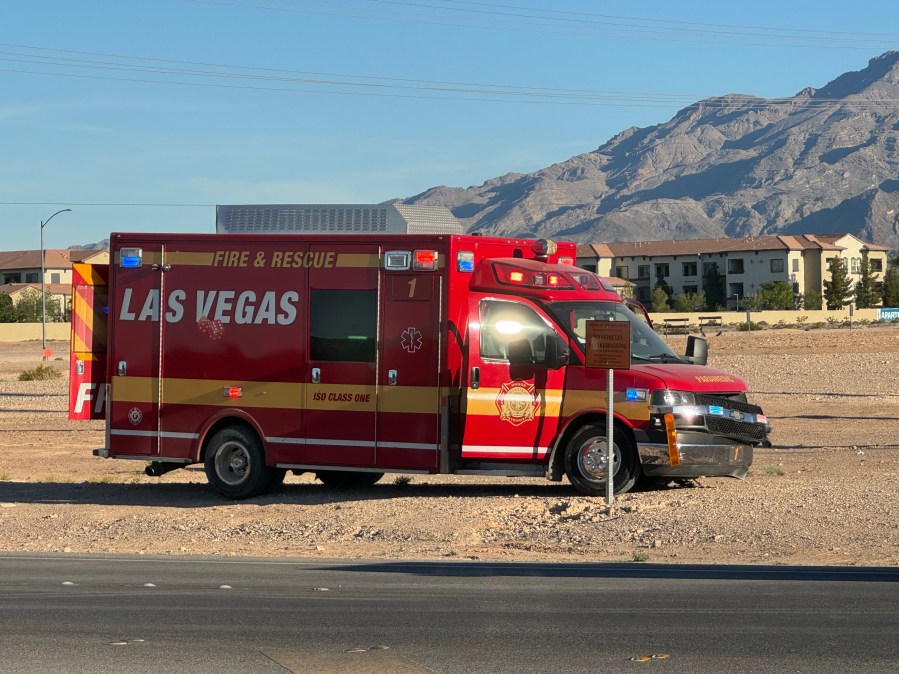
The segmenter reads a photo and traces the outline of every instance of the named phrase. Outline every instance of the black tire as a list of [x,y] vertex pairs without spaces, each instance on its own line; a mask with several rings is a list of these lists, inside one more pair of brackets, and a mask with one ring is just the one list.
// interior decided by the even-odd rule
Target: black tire
[[266,466],[264,449],[257,435],[247,427],[233,426],[218,430],[209,441],[206,452],[204,465],[207,478],[211,486],[220,494],[230,499],[244,499],[266,492],[271,486],[276,469]]
[[[606,430],[605,425],[587,425],[576,432],[567,445],[564,457],[565,472],[572,485],[580,492],[592,496],[605,496],[607,487],[607,469]],[[621,429],[616,429],[613,485],[615,494],[625,493],[633,487],[639,475],[639,466],[636,448],[629,434]]]
[[363,488],[371,486],[378,482],[385,474],[374,472],[334,471],[317,471],[316,476],[324,485],[334,488]]

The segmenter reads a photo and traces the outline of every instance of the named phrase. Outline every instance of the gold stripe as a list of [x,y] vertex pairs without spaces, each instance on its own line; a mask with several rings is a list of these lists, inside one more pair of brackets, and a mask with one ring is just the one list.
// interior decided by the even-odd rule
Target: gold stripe
[[213,262],[213,253],[176,251],[166,252],[166,262],[172,264],[176,264],[188,266],[212,266]]
[[83,361],[97,361],[104,360],[100,356],[86,351],[81,352],[73,350],[72,355],[77,359]]
[[380,268],[380,256],[377,254],[354,254],[342,253],[337,255],[336,267],[341,268],[353,267],[376,268]]
[[[545,406],[538,408],[537,413],[553,417],[558,416],[569,417],[587,409],[604,409],[606,405],[606,395],[604,391],[586,390],[571,390],[552,389],[537,391],[542,403],[545,399]],[[500,413],[496,403],[500,393],[499,388],[482,388],[475,390],[469,389],[467,393],[467,414],[486,416],[496,416]],[[614,411],[630,420],[649,420],[649,408],[646,402],[627,401],[624,392],[618,391],[613,396]]]
[[[209,406],[331,411],[340,410],[359,412],[374,412],[379,408],[375,386],[307,384],[296,383],[163,378],[163,404],[198,405]],[[435,414],[439,409],[439,399],[441,391],[438,387],[385,387],[381,389],[380,412]],[[158,379],[149,377],[116,377],[112,378],[112,399],[118,401],[158,403]],[[224,389],[232,387],[242,388],[242,396],[234,399],[224,396]],[[319,394],[321,399],[311,399]]]

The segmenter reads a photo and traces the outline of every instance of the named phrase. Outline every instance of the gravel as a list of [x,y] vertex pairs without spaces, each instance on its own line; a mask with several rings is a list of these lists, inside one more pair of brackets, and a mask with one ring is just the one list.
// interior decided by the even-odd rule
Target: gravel
[[[774,425],[773,448],[758,451],[747,479],[701,479],[678,488],[636,491],[619,497],[611,508],[602,499],[580,496],[567,485],[536,479],[388,475],[375,487],[358,491],[329,490],[308,475],[288,477],[282,490],[244,502],[223,501],[208,487],[200,467],[174,471],[156,479],[143,475],[144,462],[97,459],[90,452],[104,443],[102,422],[70,422],[66,416],[67,380],[17,382],[18,373],[40,363],[40,345],[0,343],[0,550],[42,552],[430,559],[443,558],[533,561],[648,561],[652,562],[880,565],[899,565],[899,377],[899,328],[881,327],[856,330],[767,330],[750,333],[728,332],[710,338],[710,364],[743,376],[750,385],[751,399],[762,405]],[[669,338],[682,351],[685,337]],[[54,353],[65,353],[66,344],[55,344]],[[65,360],[50,363],[64,371]]]

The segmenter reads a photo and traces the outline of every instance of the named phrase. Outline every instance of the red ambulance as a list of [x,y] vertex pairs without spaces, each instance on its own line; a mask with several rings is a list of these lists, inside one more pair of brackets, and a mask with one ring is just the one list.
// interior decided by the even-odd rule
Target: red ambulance
[[745,477],[756,445],[765,444],[770,427],[760,407],[748,402],[742,378],[706,367],[705,341],[691,338],[685,357],[676,354],[600,277],[573,266],[576,244],[449,234],[114,234],[110,237],[110,265],[74,265],[70,418],[106,420],[106,443],[96,456],[147,461],[150,476],[202,462],[211,486],[226,498],[248,498],[279,486],[287,472],[313,472],[326,486],[370,486],[387,472],[547,477],[558,482],[564,475],[583,494],[604,495],[608,472],[606,442],[606,370],[585,367],[585,326],[589,320],[630,321],[632,368],[614,372],[613,486],[618,494],[631,488],[640,476],[665,480],[706,476]]

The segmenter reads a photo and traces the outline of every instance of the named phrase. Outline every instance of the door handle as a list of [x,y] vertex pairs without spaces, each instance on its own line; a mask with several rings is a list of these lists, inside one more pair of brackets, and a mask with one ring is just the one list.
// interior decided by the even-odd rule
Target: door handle
[[320,383],[321,379],[321,375],[320,368],[312,368],[311,379],[312,383],[316,384]]
[[117,371],[118,369],[118,375],[122,377],[126,376],[127,368],[126,361],[119,361]]
[[387,380],[388,385],[393,386],[397,385],[397,370],[389,370]]
[[478,389],[480,385],[480,368],[476,366],[471,368],[471,376],[470,380],[472,389]]

